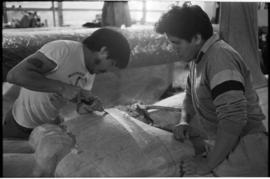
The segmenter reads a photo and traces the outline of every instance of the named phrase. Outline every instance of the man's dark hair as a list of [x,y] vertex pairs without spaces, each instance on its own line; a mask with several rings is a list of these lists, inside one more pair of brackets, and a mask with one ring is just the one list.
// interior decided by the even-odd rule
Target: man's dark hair
[[185,5],[181,7],[177,6],[172,6],[172,7],[169,11],[162,15],[158,22],[155,24],[155,28],[156,32],[161,34],[165,33],[189,41],[197,34],[201,34],[202,38],[206,40],[213,35],[213,29],[212,25],[208,16],[199,6],[195,5]]
[[116,61],[116,66],[120,68],[124,68],[128,65],[130,54],[130,49],[129,44],[127,40],[122,33],[110,28],[100,28],[94,32],[82,42],[87,48],[93,51],[98,51],[104,46],[107,48],[108,52],[108,58],[112,58],[111,59]]

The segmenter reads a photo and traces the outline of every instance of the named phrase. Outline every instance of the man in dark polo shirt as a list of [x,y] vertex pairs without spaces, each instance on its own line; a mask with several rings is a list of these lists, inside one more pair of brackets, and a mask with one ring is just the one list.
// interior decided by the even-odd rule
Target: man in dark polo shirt
[[[181,60],[190,64],[190,72],[187,79],[186,94],[183,104],[183,110],[179,124],[175,127],[174,132],[175,138],[181,140],[185,139],[186,135],[195,129],[188,125],[191,119],[199,120],[210,138],[214,143],[208,152],[204,156],[200,155],[184,160],[183,165],[184,172],[188,175],[197,175],[202,176],[211,173],[211,172],[218,176],[243,177],[250,176],[254,177],[267,176],[268,168],[268,138],[265,127],[261,121],[266,119],[260,107],[258,97],[252,85],[250,71],[239,53],[228,44],[219,38],[218,34],[213,34],[213,29],[208,16],[199,6],[184,5],[183,7],[174,6],[160,18],[155,27],[157,32],[165,35],[171,43]],[[197,118],[193,118],[196,114]]]

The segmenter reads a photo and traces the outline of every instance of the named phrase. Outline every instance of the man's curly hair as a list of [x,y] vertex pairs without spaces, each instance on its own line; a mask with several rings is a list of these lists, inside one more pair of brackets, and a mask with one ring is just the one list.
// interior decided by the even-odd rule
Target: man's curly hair
[[163,34],[165,33],[189,41],[197,34],[200,34],[205,41],[213,35],[213,29],[212,25],[208,16],[198,5],[194,5],[184,4],[182,7],[178,6],[172,6],[172,7],[169,11],[162,15],[158,22],[155,25],[155,29],[157,33]]

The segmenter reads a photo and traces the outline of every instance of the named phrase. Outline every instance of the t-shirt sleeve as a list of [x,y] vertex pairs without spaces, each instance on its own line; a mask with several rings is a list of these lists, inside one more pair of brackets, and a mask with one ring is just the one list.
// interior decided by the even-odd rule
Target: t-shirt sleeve
[[219,122],[218,128],[232,134],[239,135],[247,121],[247,102],[246,98],[244,94],[245,92],[244,70],[243,62],[241,62],[240,57],[236,52],[232,51],[228,51],[221,49],[209,62],[207,65],[207,77],[209,81],[213,103],[216,107],[216,111]]
[[55,40],[57,41],[53,41],[49,42],[40,48],[38,51],[45,55],[48,58],[57,64],[57,68],[62,64],[63,64],[66,58],[69,54],[69,50],[65,42],[60,40]]

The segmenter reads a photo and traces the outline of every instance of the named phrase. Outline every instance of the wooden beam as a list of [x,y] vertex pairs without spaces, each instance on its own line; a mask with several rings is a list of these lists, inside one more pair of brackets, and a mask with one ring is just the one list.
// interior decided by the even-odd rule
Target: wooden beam
[[64,22],[63,21],[63,5],[61,1],[60,2],[59,0],[57,9],[58,15],[58,22],[59,26],[63,26]]
[[4,22],[4,23],[8,23],[8,20],[6,8],[6,3],[7,2],[3,1],[3,14],[4,20],[3,18]]
[[55,14],[55,10],[54,1],[52,1],[52,8],[53,18],[53,22],[54,28],[56,25],[56,21]]
[[145,24],[146,20],[146,12],[147,14],[146,5],[146,0],[143,0],[143,10],[142,8],[143,13],[141,21],[141,24]]

